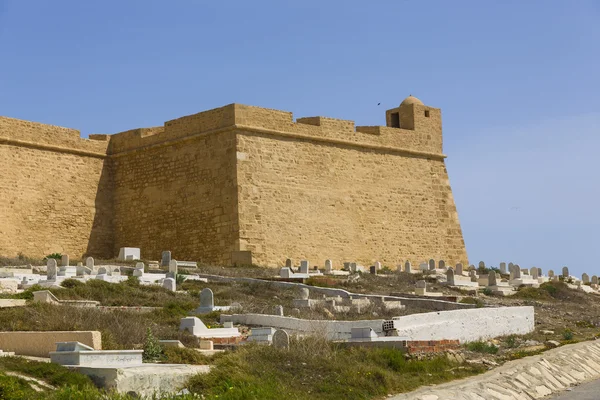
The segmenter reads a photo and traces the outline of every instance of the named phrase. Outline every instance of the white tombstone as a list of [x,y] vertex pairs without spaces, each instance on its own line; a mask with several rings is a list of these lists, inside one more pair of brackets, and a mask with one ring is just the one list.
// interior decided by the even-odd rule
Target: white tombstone
[[486,268],[485,263],[484,261],[480,261],[478,264],[478,268],[482,269]]
[[64,266],[69,266],[69,256],[67,254],[63,254],[61,260],[61,266],[66,267]]
[[142,262],[137,262],[135,266],[135,269],[139,269],[144,270],[145,268],[145,264]]
[[290,268],[285,267],[280,269],[280,277],[283,278],[291,278],[291,277],[293,273],[290,269]]
[[435,260],[431,259],[430,259],[428,263],[428,266],[429,270],[435,270],[436,265]]
[[48,258],[47,261],[47,280],[55,280],[57,275],[57,264],[56,259],[52,258]]
[[98,270],[97,275],[106,275],[107,273],[107,269],[104,267],[100,267]]
[[94,258],[92,257],[87,257],[86,260],[86,267],[92,270],[94,269]]
[[497,286],[497,281],[496,272],[492,270],[492,271],[489,272],[488,277],[488,286]]
[[161,267],[170,267],[170,263],[172,258],[171,256],[171,252],[169,251],[163,251],[161,255]]
[[591,278],[591,283],[595,285],[598,285],[598,277],[595,275],[594,274]]
[[175,274],[179,273],[178,272],[178,267],[177,260],[171,259],[171,260],[169,264],[169,272]]
[[121,275],[121,271],[120,267],[115,267],[110,269],[112,269],[112,275],[115,276],[119,276]]
[[325,272],[327,273],[331,273],[333,269],[332,266],[332,260],[329,260],[329,259],[325,261]]
[[564,278],[568,278],[569,277],[569,273],[568,266],[567,268],[566,266],[562,268],[562,275]]
[[581,279],[583,283],[590,283],[589,275],[587,273],[583,273],[582,275],[582,279]]
[[381,270],[382,266],[382,263],[378,261],[377,260],[374,264],[375,267],[377,271]]
[[445,260],[439,260],[438,264],[438,268],[441,269],[445,269],[446,267],[446,265]]
[[548,272],[548,276],[549,278],[553,278],[554,276],[555,275],[553,270],[549,270]]
[[135,268],[132,275],[135,277],[143,277],[144,275],[144,271],[143,269],[139,269]]
[[176,292],[176,283],[175,279],[171,278],[166,278],[163,280],[162,287],[164,288],[170,291]]
[[406,261],[404,265],[404,272],[406,272],[410,273],[411,271],[411,265],[410,261]]
[[530,275],[532,279],[538,279],[538,268],[536,267],[532,267],[530,270]]
[[507,274],[506,264],[505,262],[501,262],[499,265],[500,273],[505,275],[506,274]]
[[309,262],[306,260],[302,260],[300,266],[300,273],[303,274],[308,274],[309,272]]
[[210,312],[214,310],[214,296],[213,291],[209,288],[205,288],[201,291],[200,296],[200,305],[199,310],[198,308],[199,313],[206,313]]
[[141,259],[140,254],[140,249],[138,248],[122,247],[124,248],[120,248],[118,259],[120,261],[128,261],[137,260]]

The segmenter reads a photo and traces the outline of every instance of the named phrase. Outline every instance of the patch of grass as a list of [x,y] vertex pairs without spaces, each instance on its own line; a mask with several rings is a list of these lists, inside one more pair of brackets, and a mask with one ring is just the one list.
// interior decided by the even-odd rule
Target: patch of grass
[[572,340],[574,335],[572,330],[568,328],[564,330],[562,334],[563,340],[568,341]]
[[29,264],[34,265],[40,265],[45,264],[45,261],[41,259],[29,257],[22,253],[18,253],[17,257],[10,257],[0,256],[0,266],[24,266]]
[[541,349],[537,350],[519,350],[508,354],[506,357],[507,360],[514,360],[523,358],[529,356],[537,355],[540,354],[545,351],[544,349]]
[[345,347],[329,343],[320,338],[309,337],[302,339],[292,338],[290,350],[285,350],[253,344],[246,345],[234,352],[227,353],[215,361],[215,367],[207,374],[197,375],[190,380],[188,387],[193,393],[202,393],[205,399],[277,399],[286,398],[303,400],[308,399],[364,399],[384,396],[391,393],[406,392],[422,385],[442,382],[483,372],[484,368],[467,365],[459,369],[458,365],[443,357],[422,361],[406,360],[403,353],[396,349]]
[[488,287],[487,287],[483,289],[482,293],[487,296],[491,296],[493,295],[493,291]]
[[511,335],[507,337],[505,343],[508,348],[513,348],[517,347],[518,343],[517,345],[516,337],[515,335]]
[[0,370],[18,372],[34,378],[40,379],[54,386],[70,386],[82,388],[94,385],[89,377],[82,374],[76,373],[60,365],[52,363],[38,362],[25,359],[21,357],[0,357]]
[[468,304],[474,304],[478,307],[476,308],[482,308],[484,305],[483,301],[480,299],[472,297],[465,297],[459,301],[459,303]]
[[467,350],[480,353],[491,354],[497,354],[499,350],[499,349],[496,345],[481,341],[477,341],[475,342],[471,342],[466,344],[465,346]]
[[[207,365],[211,364],[211,358],[210,358],[194,349],[188,348],[168,347],[163,348],[163,353],[165,357],[167,363],[172,364],[184,364],[203,365]],[[214,356],[218,358],[218,355]]]
[[20,378],[5,375],[0,372],[0,399],[14,400],[24,400],[29,399],[35,396],[36,392],[30,386],[26,381]]
[[554,299],[561,300],[569,299],[572,294],[572,290],[568,288],[564,282],[547,282],[542,284],[541,284],[539,288],[525,287],[520,287],[517,293],[513,297],[517,298],[539,300],[550,300]]

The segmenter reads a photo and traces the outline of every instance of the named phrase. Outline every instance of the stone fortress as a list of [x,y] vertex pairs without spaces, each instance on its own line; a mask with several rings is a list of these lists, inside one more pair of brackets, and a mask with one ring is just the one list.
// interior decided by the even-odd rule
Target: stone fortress
[[13,256],[20,252],[32,257],[57,252],[113,259],[121,247],[139,247],[145,259],[159,259],[162,250],[169,249],[175,258],[222,264],[251,263],[267,266],[283,266],[287,257],[309,260],[314,265],[331,258],[337,264],[348,261],[394,265],[406,259],[415,263],[432,258],[468,265],[466,250],[442,152],[441,110],[426,105],[411,95],[396,108],[386,111],[386,126],[355,126],[353,121],[321,117],[293,118],[291,112],[234,104],[169,121],[160,127],[135,129],[111,135],[93,134],[86,140],[75,130],[0,116],[0,222],[0,255]]

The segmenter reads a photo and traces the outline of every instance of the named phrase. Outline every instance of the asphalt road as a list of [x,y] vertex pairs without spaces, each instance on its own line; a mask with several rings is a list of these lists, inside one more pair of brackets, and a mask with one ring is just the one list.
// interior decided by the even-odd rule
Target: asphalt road
[[575,387],[570,391],[564,391],[559,395],[552,397],[546,399],[548,400],[600,400],[600,380],[596,380],[585,384]]

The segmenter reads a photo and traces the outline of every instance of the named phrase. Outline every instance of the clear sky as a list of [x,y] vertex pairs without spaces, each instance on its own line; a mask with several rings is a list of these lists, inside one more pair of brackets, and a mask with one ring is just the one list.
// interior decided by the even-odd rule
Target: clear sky
[[569,265],[573,274],[600,274],[597,254],[600,249],[600,187],[598,155],[600,143],[600,1],[508,0],[371,1],[287,1],[115,0],[93,1],[0,0],[0,115],[80,129],[84,137],[91,133],[113,133],[133,128],[160,125],[166,120],[235,102],[292,111],[296,117],[319,115],[355,120],[358,125],[385,125],[385,110],[396,106],[410,93],[420,98],[425,104],[442,109],[447,164],[471,264],[483,260],[494,266],[503,260],[550,270]]

